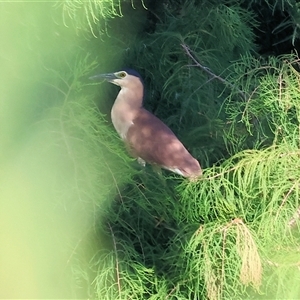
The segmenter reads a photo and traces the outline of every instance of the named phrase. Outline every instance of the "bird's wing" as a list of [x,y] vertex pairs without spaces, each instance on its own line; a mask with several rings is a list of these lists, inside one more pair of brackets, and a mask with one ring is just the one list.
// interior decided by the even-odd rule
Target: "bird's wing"
[[146,110],[141,108],[134,119],[132,124],[128,130],[126,137],[127,142],[133,155],[141,158],[147,162],[152,164],[156,164],[173,171],[178,169],[177,173],[181,173],[185,176],[190,173],[201,173],[201,169],[197,160],[193,158],[171,130],[171,129],[155,116]]

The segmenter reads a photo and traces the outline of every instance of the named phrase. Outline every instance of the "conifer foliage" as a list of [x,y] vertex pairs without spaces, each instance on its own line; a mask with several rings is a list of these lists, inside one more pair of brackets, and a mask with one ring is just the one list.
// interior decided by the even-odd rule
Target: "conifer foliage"
[[[300,138],[300,60],[296,52],[277,56],[262,52],[256,35],[259,29],[258,2],[269,14],[286,6],[292,12],[290,18],[274,27],[274,33],[289,27],[293,29],[292,34],[286,38],[295,46],[298,36],[297,14],[298,8],[296,1],[249,1],[170,1],[149,4],[148,23],[143,34],[137,37],[133,46],[124,52],[124,65],[129,65],[140,71],[145,79],[146,92],[145,106],[168,124],[205,168],[203,177],[198,182],[189,182],[175,175],[167,173],[158,174],[147,167],[139,173],[132,171],[131,178],[122,179],[120,174],[112,184],[118,187],[116,194],[98,227],[112,239],[111,251],[97,250],[78,278],[91,287],[89,297],[103,299],[235,299],[296,298],[300,293],[299,276],[300,162],[299,142]],[[108,150],[113,148],[107,134],[102,139]],[[95,275],[91,281],[84,275],[88,268]],[[118,151],[114,150],[114,155],[121,157]]]

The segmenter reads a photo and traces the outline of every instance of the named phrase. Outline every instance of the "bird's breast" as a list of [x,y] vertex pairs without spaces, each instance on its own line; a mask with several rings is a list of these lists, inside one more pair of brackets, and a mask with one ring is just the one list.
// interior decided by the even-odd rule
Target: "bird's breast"
[[127,133],[129,129],[133,124],[133,120],[135,116],[135,112],[123,106],[118,106],[114,105],[111,111],[111,116],[112,122],[116,130],[120,136],[123,140],[126,140]]

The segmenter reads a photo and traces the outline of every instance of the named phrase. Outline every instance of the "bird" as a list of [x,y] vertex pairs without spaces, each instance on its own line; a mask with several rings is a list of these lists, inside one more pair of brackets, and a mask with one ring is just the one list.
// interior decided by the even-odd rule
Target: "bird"
[[89,78],[93,80],[103,79],[120,87],[121,88],[115,100],[111,110],[111,119],[115,129],[121,138],[125,143],[130,155],[136,158],[141,165],[145,166],[146,162],[152,165],[171,171],[189,179],[194,180],[198,178],[202,175],[202,170],[199,163],[188,151],[176,136],[170,128],[157,117],[143,107],[144,91],[144,85],[141,75],[135,70],[127,68],[113,73],[98,74]]

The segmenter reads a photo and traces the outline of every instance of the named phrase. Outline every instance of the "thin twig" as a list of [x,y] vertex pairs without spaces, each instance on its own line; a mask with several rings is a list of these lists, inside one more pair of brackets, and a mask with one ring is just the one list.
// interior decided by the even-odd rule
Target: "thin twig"
[[226,282],[225,271],[225,262],[226,256],[225,252],[226,248],[226,244],[227,232],[228,228],[226,225],[227,229],[226,227],[223,232],[224,232],[222,247],[222,254],[221,267],[221,271],[220,288],[220,298],[222,298],[222,295],[224,287],[224,283]]
[[291,263],[287,264],[283,263],[280,264],[272,261],[270,260],[266,260],[267,264],[275,267],[283,267],[281,266],[288,267],[297,267],[299,270],[300,262],[300,261],[295,263]]
[[288,224],[290,228],[293,228],[298,220],[300,219],[300,207],[298,207],[298,208],[294,214],[294,216],[289,220]]
[[179,284],[177,284],[177,285],[173,287],[173,288],[168,294],[165,299],[168,299],[175,291],[178,287]]
[[242,100],[247,100],[248,97],[247,97],[245,93],[229,82],[227,81],[223,78],[211,72],[209,68],[204,66],[197,61],[195,57],[192,55],[191,51],[187,45],[185,44],[181,44],[186,53],[192,60],[195,64],[196,65],[192,65],[200,68],[210,75],[213,78],[211,79],[216,79],[220,81],[225,85],[230,87],[233,90],[237,90],[237,91],[241,96],[244,99]]
[[111,226],[109,222],[108,225],[110,229],[112,236],[114,247],[116,258],[116,267],[117,283],[118,287],[119,295],[121,295],[121,287],[119,271],[119,264],[117,252],[117,246],[115,237]]
[[248,100],[246,100],[245,108],[242,114],[242,115],[241,119],[242,118],[245,116],[247,109],[248,111],[249,103],[252,97],[259,87],[258,85],[256,88],[254,88],[253,92],[251,94],[248,98]]
[[282,202],[280,206],[277,211],[275,218],[275,222],[279,216],[280,212],[287,201],[289,196],[290,196],[291,192],[292,193],[299,182],[297,181],[295,181],[295,182],[289,190],[282,201]]
[[108,169],[111,174],[116,187],[118,193],[121,201],[123,204],[123,200],[121,192],[118,186],[117,180],[116,179],[111,169],[105,160],[104,162],[106,165]]

